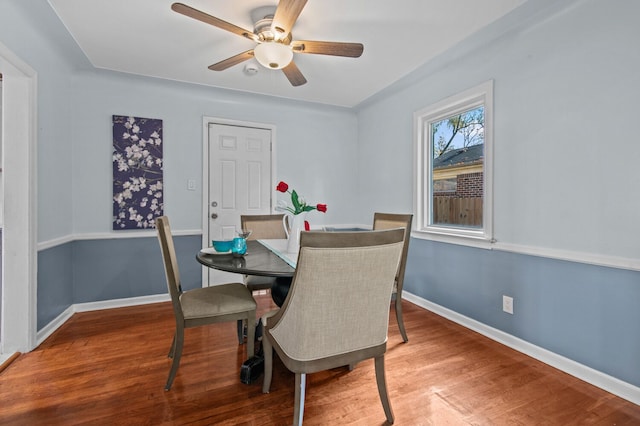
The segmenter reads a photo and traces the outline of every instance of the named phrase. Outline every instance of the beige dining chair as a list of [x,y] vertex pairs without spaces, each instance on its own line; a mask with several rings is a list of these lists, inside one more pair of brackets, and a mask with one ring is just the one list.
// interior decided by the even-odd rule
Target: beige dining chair
[[404,238],[404,242],[401,260],[394,283],[395,305],[396,316],[399,329],[404,342],[408,342],[408,337],[404,325],[402,307],[402,292],[406,266],[407,256],[409,246],[412,221],[412,214],[397,214],[374,212],[373,229],[376,230],[396,228],[402,227],[405,231]]
[[[178,265],[168,217],[163,216],[156,219],[156,225],[166,276],[168,288],[172,303],[176,324],[176,329],[171,347],[168,356],[173,359],[168,379],[164,390],[168,391],[171,387],[178,369],[183,349],[184,339],[184,329],[216,323],[236,321],[246,321],[248,325],[247,332],[247,358],[253,356],[254,350],[256,303],[250,291],[241,283],[232,283],[183,291],[181,285]],[[242,336],[238,337],[241,345],[243,342]]]
[[393,424],[394,418],[387,392],[384,364],[388,329],[389,309],[394,281],[403,248],[404,231],[400,229],[391,230],[356,232],[304,232],[301,236],[301,245],[295,273],[289,293],[281,309],[266,315],[262,320],[265,325],[262,341],[265,359],[265,369],[263,392],[269,393],[273,370],[273,351],[277,354],[286,368],[295,373],[294,410],[294,425],[302,424],[307,374],[353,364],[370,358],[374,359],[377,387],[387,421]]
[[[268,239],[285,239],[287,238],[283,225],[283,214],[271,214],[267,215],[241,215],[240,219],[242,229],[247,229],[252,231],[247,240]],[[252,291],[270,289],[275,281],[275,277],[253,276],[244,276],[244,284]]]

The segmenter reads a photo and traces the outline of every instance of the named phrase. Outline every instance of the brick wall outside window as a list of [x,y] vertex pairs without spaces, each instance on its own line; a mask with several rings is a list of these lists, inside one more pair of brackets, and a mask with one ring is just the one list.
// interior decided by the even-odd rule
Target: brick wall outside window
[[463,198],[476,197],[483,197],[483,172],[477,172],[475,173],[461,174],[457,176],[456,192],[435,192],[433,196],[438,197]]

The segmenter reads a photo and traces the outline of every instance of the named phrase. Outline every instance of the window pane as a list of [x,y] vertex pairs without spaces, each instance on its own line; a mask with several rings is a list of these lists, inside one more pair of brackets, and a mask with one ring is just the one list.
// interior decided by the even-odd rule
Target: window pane
[[484,168],[484,106],[479,106],[468,110],[431,122],[429,132],[431,140],[433,156],[432,163],[432,225],[440,225],[469,228],[482,228],[483,224]]

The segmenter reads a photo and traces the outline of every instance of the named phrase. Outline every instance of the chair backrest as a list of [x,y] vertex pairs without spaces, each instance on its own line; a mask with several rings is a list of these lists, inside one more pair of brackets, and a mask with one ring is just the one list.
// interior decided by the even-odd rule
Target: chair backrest
[[373,229],[377,230],[397,228],[401,227],[404,228],[404,242],[401,259],[396,277],[396,282],[395,291],[399,293],[402,291],[406,265],[407,255],[409,246],[412,221],[413,214],[398,214],[374,212]]
[[401,255],[404,232],[401,228],[393,230],[356,232],[305,232],[301,234],[301,245],[295,274],[286,300],[281,309],[269,321],[268,332],[275,339],[275,343],[291,360],[327,359],[368,348],[386,346],[389,309],[393,283]]
[[244,229],[250,229],[252,232],[248,238],[249,240],[262,239],[286,239],[287,237],[283,225],[283,214],[273,214],[271,215],[241,215],[241,227]]
[[179,270],[172,236],[168,217],[162,216],[155,219],[155,222],[163,260],[168,289],[172,302],[175,314],[180,317],[182,316],[182,311],[180,303],[180,294],[182,293]]

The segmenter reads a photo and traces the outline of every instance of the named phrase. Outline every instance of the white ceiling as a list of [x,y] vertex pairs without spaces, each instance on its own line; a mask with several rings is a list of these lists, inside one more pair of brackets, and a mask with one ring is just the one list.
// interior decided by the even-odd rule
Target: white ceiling
[[[293,28],[293,39],[352,42],[364,43],[364,52],[359,59],[297,53],[293,59],[308,81],[304,86],[292,87],[281,70],[268,70],[258,65],[259,73],[250,77],[243,72],[245,65],[254,59],[220,72],[210,71],[207,66],[254,47],[255,43],[242,37],[171,11],[172,0],[48,0],[53,8],[85,54],[95,67],[135,74],[327,104],[352,107],[404,76],[431,59],[522,4],[525,0],[309,0]],[[253,30],[252,11],[260,7],[276,5],[278,0],[180,0],[185,4],[248,30]]]

